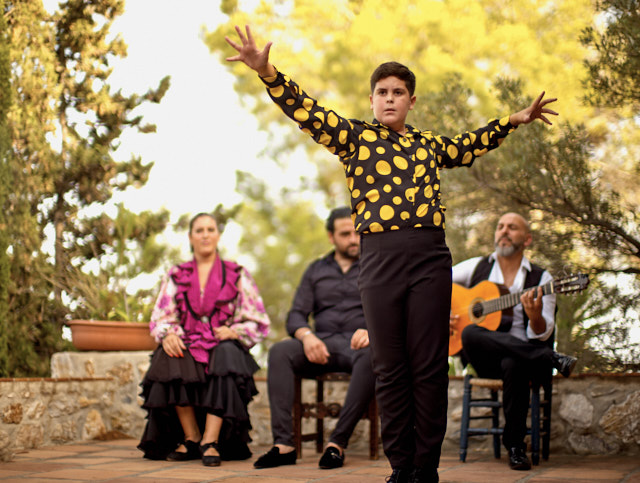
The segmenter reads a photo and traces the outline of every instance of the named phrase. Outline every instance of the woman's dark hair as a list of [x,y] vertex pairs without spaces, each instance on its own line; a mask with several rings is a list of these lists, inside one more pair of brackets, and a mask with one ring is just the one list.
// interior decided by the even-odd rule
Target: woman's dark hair
[[195,221],[201,217],[206,216],[214,220],[215,221],[219,232],[222,233],[223,229],[224,229],[224,225],[218,218],[214,213],[200,212],[191,218],[189,225],[189,234],[191,234]]
[[330,212],[329,216],[326,221],[326,228],[329,233],[334,233],[335,227],[335,220],[342,218],[351,218],[351,208],[344,206],[346,207],[339,207],[334,209]]
[[380,65],[375,69],[371,76],[370,81],[371,93],[373,93],[377,82],[388,77],[394,76],[404,81],[410,96],[414,95],[416,84],[416,78],[412,71],[401,63],[391,61],[393,62],[387,62]]

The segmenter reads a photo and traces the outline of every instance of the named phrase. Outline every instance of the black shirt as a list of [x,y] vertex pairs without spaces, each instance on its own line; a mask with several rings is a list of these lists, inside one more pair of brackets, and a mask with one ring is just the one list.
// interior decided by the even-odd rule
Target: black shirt
[[344,274],[334,257],[335,252],[331,252],[325,256],[311,263],[304,273],[295,295],[292,306],[287,318],[287,331],[292,337],[296,330],[303,327],[309,327],[309,315],[312,315],[315,322],[315,334],[322,339],[338,333],[343,334],[350,338],[357,329],[366,329],[362,305],[357,283],[359,271],[359,261],[354,261],[348,271]]

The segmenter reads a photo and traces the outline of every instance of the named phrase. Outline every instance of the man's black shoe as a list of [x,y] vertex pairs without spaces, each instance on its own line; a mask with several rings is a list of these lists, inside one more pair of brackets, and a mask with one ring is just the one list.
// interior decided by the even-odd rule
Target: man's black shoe
[[560,354],[554,352],[553,357],[553,366],[561,375],[565,377],[569,377],[575,366],[577,361],[577,358],[571,356]]
[[341,457],[339,450],[336,447],[328,446],[319,461],[319,467],[322,469],[333,469],[342,467],[344,462],[344,453]]
[[412,483],[413,472],[411,469],[403,468],[395,468],[390,476],[385,479],[386,483]]
[[254,463],[254,468],[260,469],[265,468],[271,468],[286,465],[292,465],[296,463],[297,454],[295,450],[288,453],[281,454],[278,447],[274,446],[269,451],[258,458]]
[[526,471],[531,469],[531,464],[523,448],[509,448],[509,465],[511,469],[516,470]]
[[439,483],[439,478],[437,469],[429,468],[416,468],[409,481],[412,483]]

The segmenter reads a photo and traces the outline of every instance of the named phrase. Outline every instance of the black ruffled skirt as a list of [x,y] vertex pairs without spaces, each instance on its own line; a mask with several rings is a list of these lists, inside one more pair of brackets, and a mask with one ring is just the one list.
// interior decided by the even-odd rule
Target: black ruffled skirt
[[257,393],[253,375],[259,368],[250,353],[238,341],[224,341],[211,351],[207,372],[204,365],[194,360],[188,350],[184,351],[184,358],[170,358],[160,346],[152,353],[150,366],[141,384],[144,402],[142,407],[148,411],[145,429],[138,447],[148,459],[163,459],[183,441],[184,434],[175,410],[175,406],[190,406],[194,408],[200,431],[204,432],[206,413],[213,414],[224,419],[218,440],[221,458],[225,460],[242,460],[251,457],[249,446],[251,425],[247,406]]

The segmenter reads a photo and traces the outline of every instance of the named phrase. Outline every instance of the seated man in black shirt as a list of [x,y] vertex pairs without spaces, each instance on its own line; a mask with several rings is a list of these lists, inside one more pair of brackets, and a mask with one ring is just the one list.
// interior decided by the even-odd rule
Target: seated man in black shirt
[[[357,283],[359,271],[359,238],[354,228],[350,208],[335,208],[330,214],[326,225],[330,241],[334,246],[334,250],[311,264],[304,273],[287,319],[287,331],[293,338],[273,344],[269,352],[268,375],[268,386],[274,447],[255,461],[255,468],[266,468],[295,463],[297,457],[294,445],[292,429],[292,409],[294,397],[294,373],[316,375],[331,372],[347,372],[352,374],[346,398],[337,423],[319,463],[320,467],[326,469],[342,467],[344,460],[344,450],[354,429],[374,395],[375,381],[369,354],[369,340]],[[309,326],[309,315],[314,317],[315,332]]]

